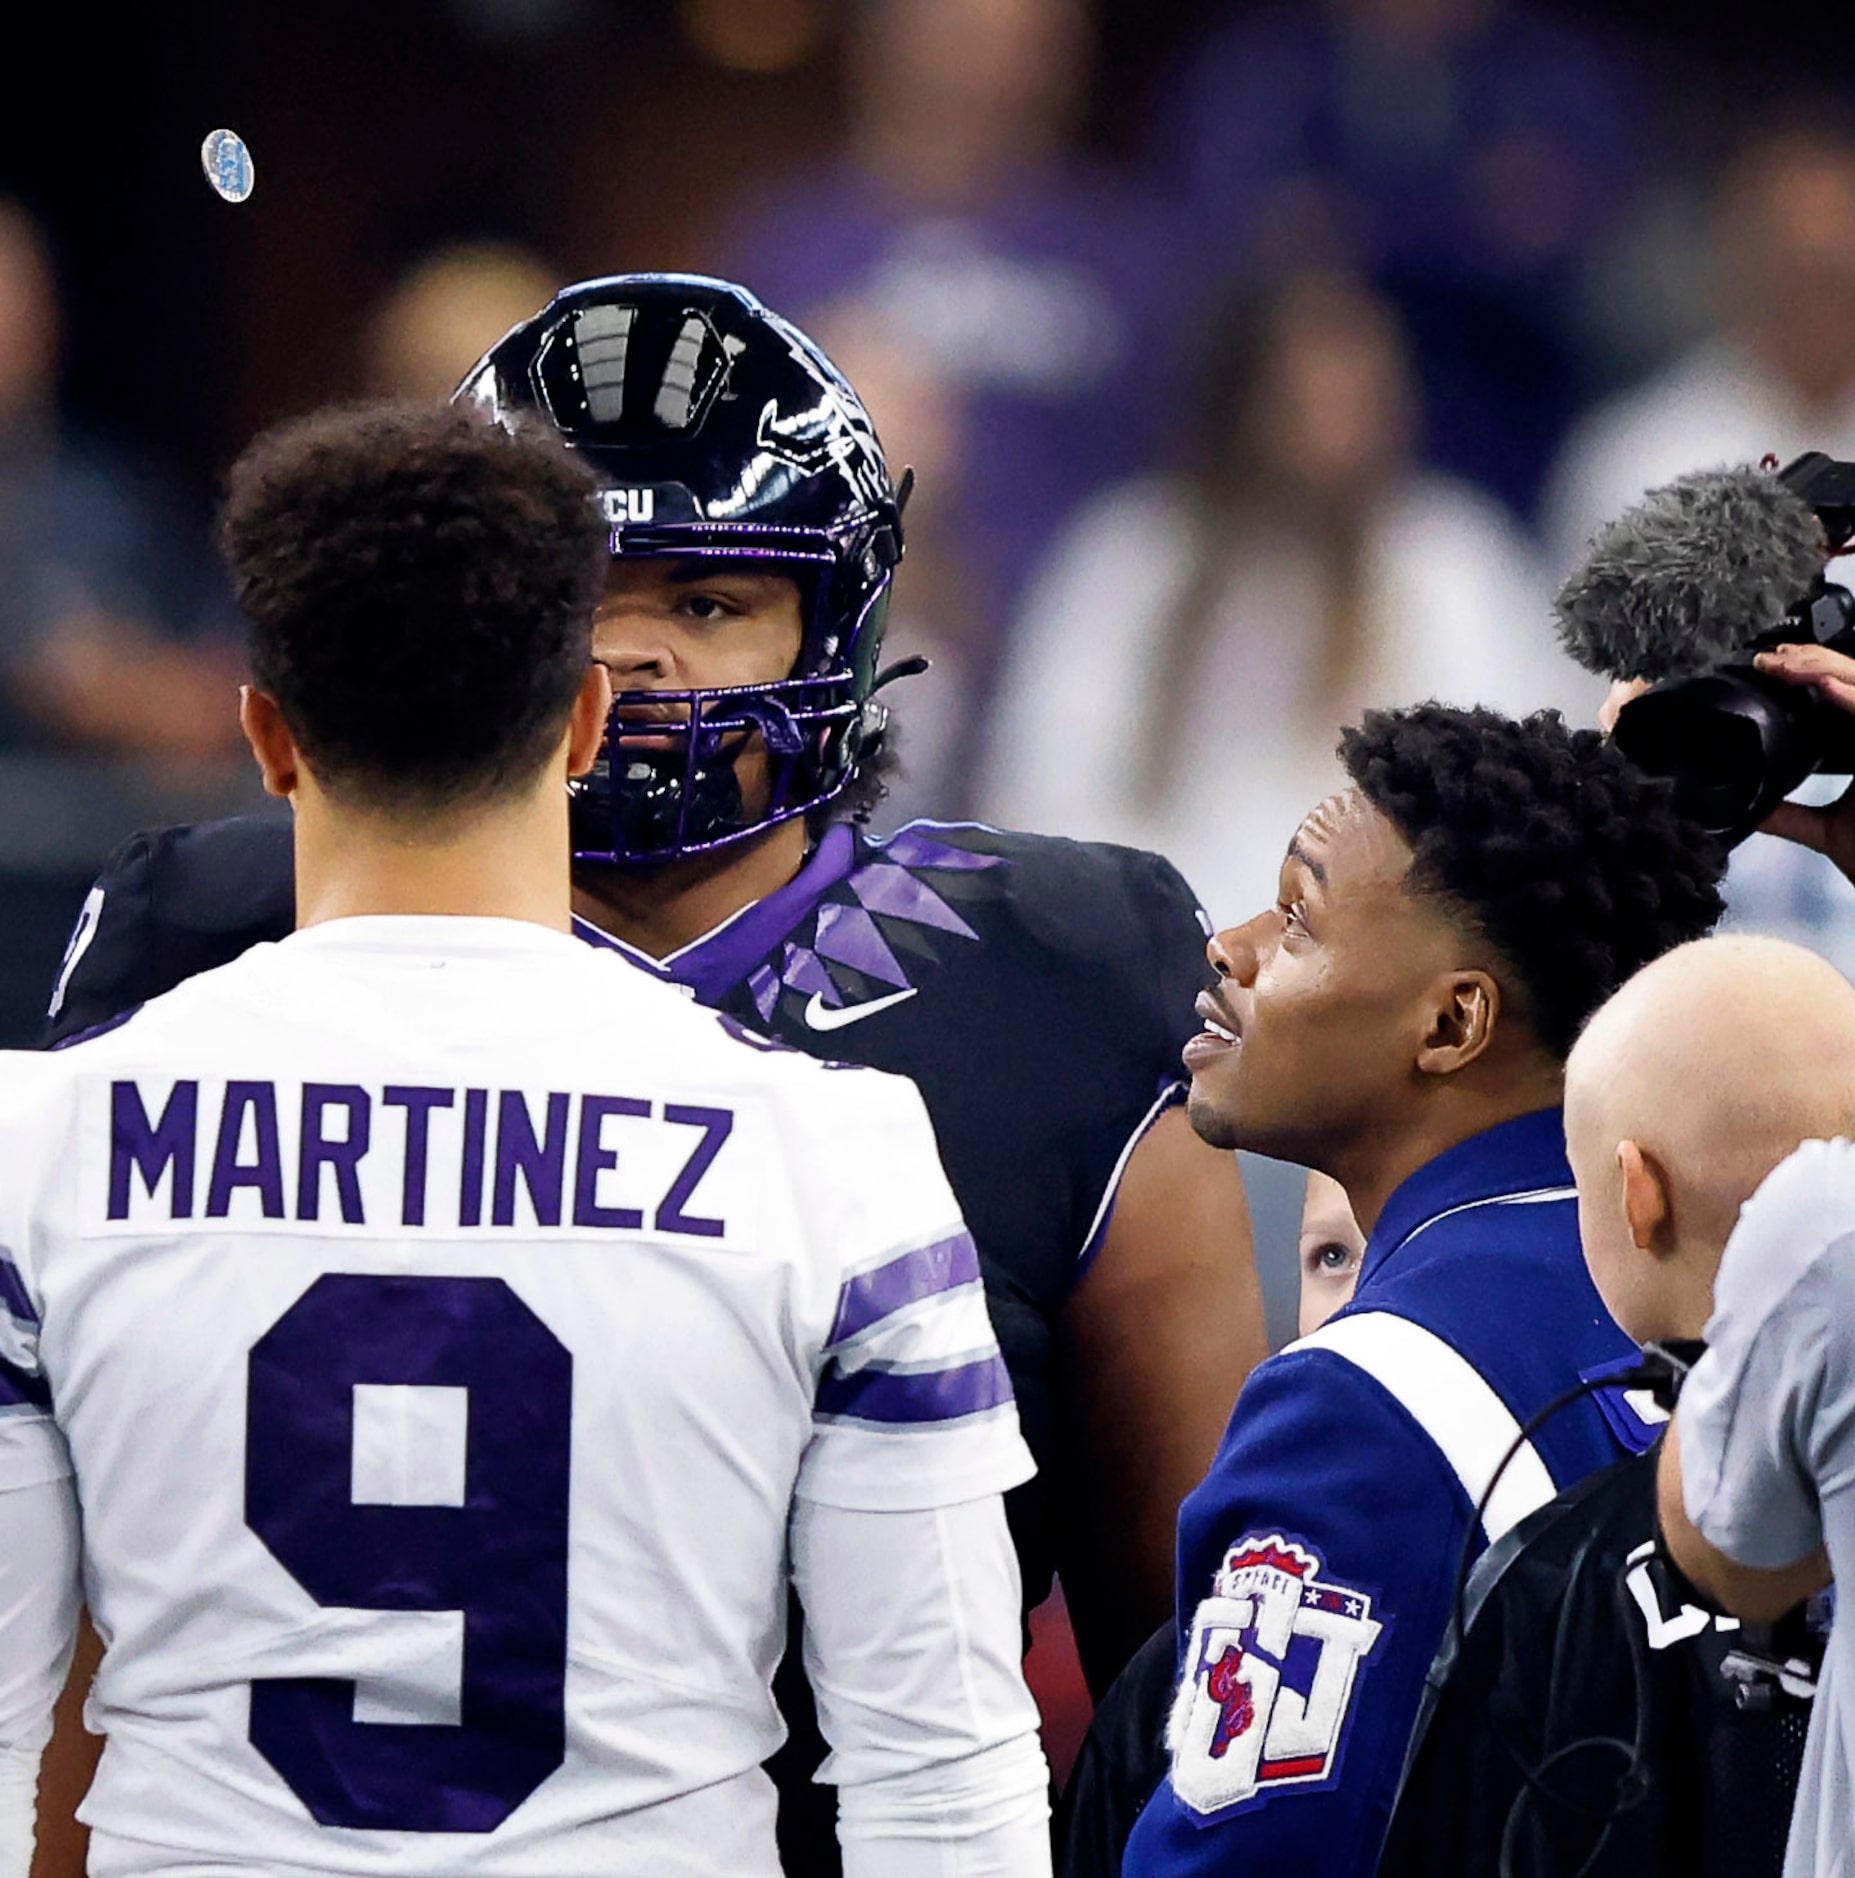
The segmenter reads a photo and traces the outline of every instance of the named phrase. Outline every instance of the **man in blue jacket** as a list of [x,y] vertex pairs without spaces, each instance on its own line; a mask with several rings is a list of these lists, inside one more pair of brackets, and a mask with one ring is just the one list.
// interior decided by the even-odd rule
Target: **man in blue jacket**
[[1209,1474],[1183,1505],[1179,1531],[1179,1671],[1167,1729],[1168,1773],[1135,1825],[1123,1869],[1132,1878],[1294,1869],[1333,1878],[1373,1872],[1428,1667],[1448,1621],[1459,1562],[1571,1483],[1653,1438],[1616,1390],[1585,1398],[1530,1429],[1556,1397],[1636,1356],[1586,1275],[1559,1110],[1564,1059],[1583,1019],[1635,969],[1718,919],[1721,853],[1598,733],[1431,704],[1368,715],[1340,744],[1352,787],[1313,810],[1288,847],[1277,906],[1210,943],[1219,985],[1198,1002],[1204,1029],[1186,1046],[1192,1122],[1205,1141],[1307,1164],[1339,1180],[1369,1238],[1351,1305],[1252,1372]]

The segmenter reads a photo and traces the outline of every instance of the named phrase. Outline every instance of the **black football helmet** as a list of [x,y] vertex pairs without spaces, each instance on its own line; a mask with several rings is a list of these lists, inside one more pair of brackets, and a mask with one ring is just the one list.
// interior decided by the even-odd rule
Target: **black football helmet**
[[[887,709],[873,697],[891,579],[902,552],[901,505],[871,420],[853,389],[811,339],[739,286],[705,276],[633,273],[573,284],[495,344],[455,392],[509,427],[542,418],[595,469],[614,556],[706,556],[773,564],[800,577],[807,623],[798,664],[784,680],[764,685],[621,694],[595,770],[572,786],[574,858],[641,865],[723,847],[825,804],[842,792],[882,743]],[[756,732],[770,756],[771,795],[763,811],[749,813],[734,773],[735,759]],[[646,698],[657,711],[647,724],[620,714]],[[663,721],[663,706],[681,707],[680,721]]]

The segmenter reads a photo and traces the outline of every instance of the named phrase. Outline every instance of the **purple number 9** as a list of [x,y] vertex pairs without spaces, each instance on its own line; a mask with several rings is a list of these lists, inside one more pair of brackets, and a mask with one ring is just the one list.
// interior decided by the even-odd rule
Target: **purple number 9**
[[[491,1832],[563,1762],[572,1354],[504,1282],[491,1278],[323,1275],[250,1351],[245,1514],[247,1523],[308,1594],[322,1605],[388,1611],[462,1611],[464,1621],[459,1723],[356,1722],[353,1682],[323,1678],[265,1679],[251,1685],[250,1740],[322,1825],[422,1832]],[[462,1505],[354,1503],[355,1386],[426,1385],[467,1390]]]

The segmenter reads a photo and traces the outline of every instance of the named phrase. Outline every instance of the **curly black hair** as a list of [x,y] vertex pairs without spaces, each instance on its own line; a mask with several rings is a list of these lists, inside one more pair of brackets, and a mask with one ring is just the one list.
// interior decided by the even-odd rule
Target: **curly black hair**
[[591,657],[591,623],[605,576],[607,535],[588,470],[544,427],[511,433],[465,407],[378,402],[329,408],[262,433],[232,466],[217,529],[220,549],[248,624],[253,679],[271,696],[323,784],[363,804],[416,814],[499,798],[529,783],[560,734]]
[[1431,702],[1404,709],[1371,711],[1342,734],[1338,751],[1349,775],[1372,804],[1394,824],[1412,850],[1411,889],[1440,897],[1454,915],[1483,936],[1512,970],[1528,1022],[1547,1049],[1566,1055],[1587,1017],[1636,970],[1672,947],[1707,934],[1724,911],[1719,886],[1727,858],[1722,845],[1675,809],[1672,784],[1644,773],[1596,730],[1570,729],[1555,710],[1516,721],[1488,709],[1450,707]]

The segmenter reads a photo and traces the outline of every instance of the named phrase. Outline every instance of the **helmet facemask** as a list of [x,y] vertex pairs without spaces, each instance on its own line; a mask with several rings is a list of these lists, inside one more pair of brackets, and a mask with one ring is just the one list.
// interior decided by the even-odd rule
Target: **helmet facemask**
[[[802,583],[808,626],[793,676],[770,683],[721,687],[631,690],[616,693],[594,769],[570,784],[574,859],[625,865],[649,864],[734,846],[772,827],[820,809],[840,794],[878,745],[887,719],[886,706],[868,697],[851,662],[823,649],[830,637],[819,618],[829,613],[817,591],[829,574]],[[749,805],[737,766],[755,744],[764,755],[763,799]],[[886,608],[886,589],[871,598],[871,610]]]

